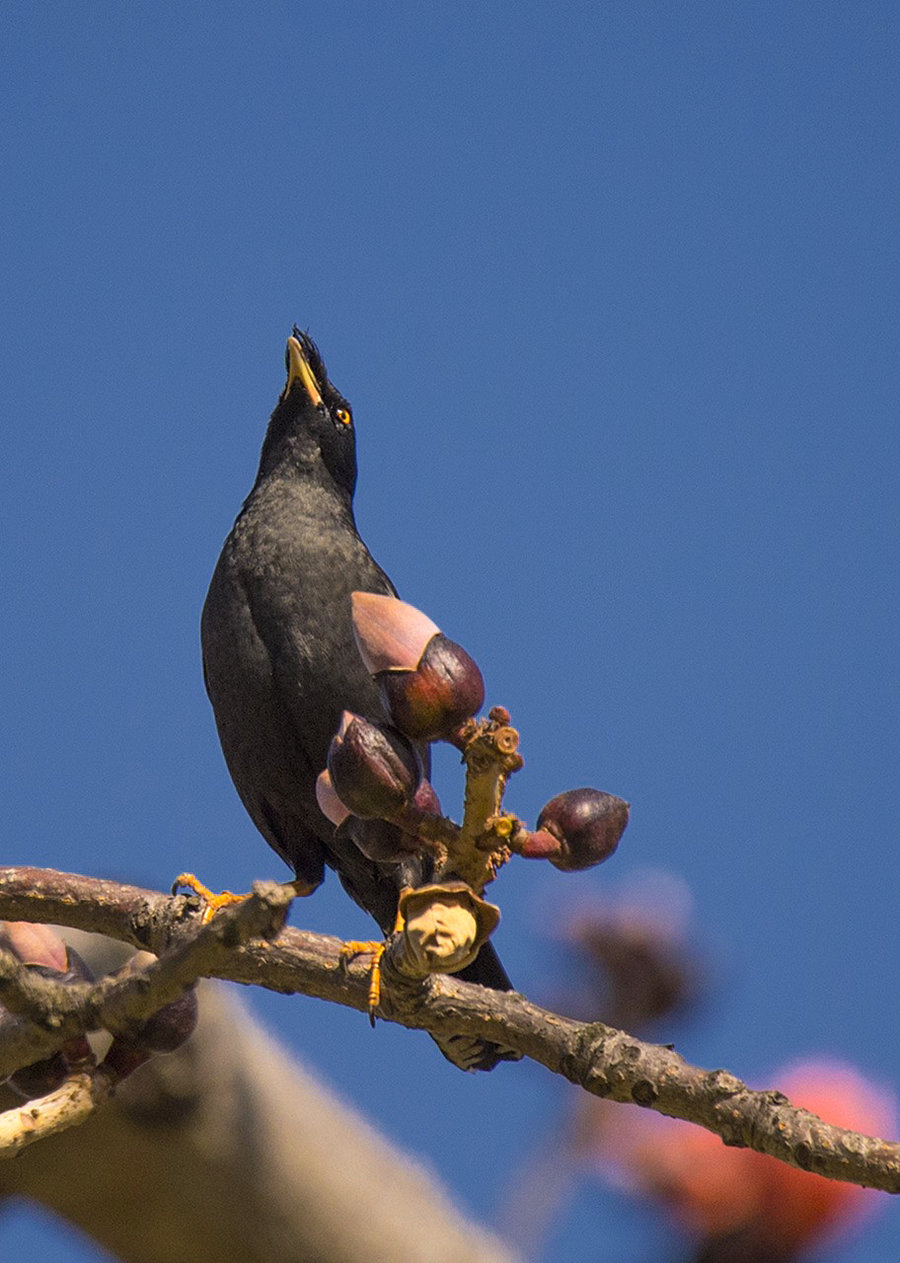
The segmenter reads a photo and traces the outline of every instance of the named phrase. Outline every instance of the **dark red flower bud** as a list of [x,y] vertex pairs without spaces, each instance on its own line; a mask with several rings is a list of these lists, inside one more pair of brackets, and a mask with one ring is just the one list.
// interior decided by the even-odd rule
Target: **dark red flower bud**
[[115,1038],[110,1046],[102,1063],[102,1067],[112,1079],[118,1082],[124,1079],[149,1060],[153,1054],[149,1051],[138,1047],[129,1041],[121,1038]]
[[332,740],[328,755],[328,769],[334,790],[348,810],[359,817],[391,819],[411,801],[420,780],[420,765],[414,750],[402,735],[349,712],[344,712],[340,729]]
[[131,1038],[131,1042],[140,1049],[155,1053],[167,1053],[176,1050],[191,1036],[196,1026],[198,1014],[198,1004],[195,989],[191,987],[175,1000],[166,1005],[148,1019]]
[[26,1100],[44,1096],[56,1090],[63,1084],[69,1073],[69,1063],[61,1051],[48,1058],[18,1069],[8,1080],[8,1085]]
[[380,863],[395,863],[429,849],[430,844],[417,836],[417,827],[423,815],[441,815],[441,809],[438,797],[433,787],[427,779],[422,778],[412,800],[396,817],[394,823],[380,818],[362,819],[350,816],[343,826],[359,850],[370,860]]
[[375,677],[387,712],[399,729],[415,740],[433,741],[449,739],[463,722],[476,714],[484,702],[484,682],[479,667],[463,648],[439,632],[430,639],[415,671],[385,671]]
[[[194,1032],[198,1016],[198,1005],[195,988],[191,987],[175,1000],[166,1005],[126,1035],[116,1035],[103,1060],[103,1068],[116,1082],[126,1078],[156,1054],[173,1052],[183,1045]],[[139,972],[153,957],[148,953],[140,952],[128,962],[121,973]]]
[[347,832],[360,852],[373,862],[391,864],[396,863],[420,851],[421,847],[417,838],[403,831],[398,825],[383,819],[350,817],[342,828]]
[[614,852],[628,822],[629,803],[617,797],[588,787],[564,792],[550,800],[541,811],[537,823],[538,833],[545,831],[559,840],[560,848],[558,855],[547,854],[551,863],[562,871],[575,871],[591,867],[608,859]]
[[432,621],[419,610],[394,598],[368,593],[353,593],[354,631],[363,661],[378,684],[387,713],[398,728],[414,740],[430,741],[449,739],[464,721],[477,713],[484,701],[484,682],[478,666],[463,648],[443,635]]

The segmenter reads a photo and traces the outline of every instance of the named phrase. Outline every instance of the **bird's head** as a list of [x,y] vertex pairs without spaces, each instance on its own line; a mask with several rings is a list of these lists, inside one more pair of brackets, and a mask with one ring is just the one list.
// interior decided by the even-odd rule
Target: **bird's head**
[[352,498],[357,476],[354,427],[350,405],[329,380],[322,357],[312,339],[295,325],[286,345],[285,358],[287,381],[269,423],[261,454],[259,476],[262,477],[283,464],[320,473],[323,465],[338,490]]

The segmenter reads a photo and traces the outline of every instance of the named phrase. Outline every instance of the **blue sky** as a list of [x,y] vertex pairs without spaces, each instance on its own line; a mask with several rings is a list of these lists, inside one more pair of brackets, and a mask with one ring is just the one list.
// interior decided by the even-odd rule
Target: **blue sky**
[[[361,473],[356,511],[362,534],[401,590],[478,658],[492,702],[510,707],[527,761],[507,799],[528,820],[559,789],[590,783],[631,800],[633,821],[613,862],[589,875],[564,876],[542,865],[513,864],[492,890],[505,915],[497,943],[518,987],[538,999],[550,992],[549,923],[649,866],[676,871],[694,892],[699,937],[719,954],[717,1004],[677,1042],[686,1057],[758,1080],[790,1058],[827,1051],[896,1086],[897,788],[898,14],[890,4],[700,3],[377,5],[13,3],[4,10],[1,396],[6,464],[0,526],[4,622],[5,862],[43,864],[165,887],[186,866],[231,889],[284,871],[243,814],[222,762],[200,675],[197,620],[217,550],[252,479],[265,423],[282,385],[283,342],[294,320],[312,332],[356,415]],[[489,1219],[508,1173],[563,1108],[565,1091],[538,1067],[508,1067],[475,1079],[446,1067],[426,1039],[300,998],[255,997],[256,1012],[400,1142],[425,1155],[468,1208]],[[634,1207],[592,1189],[560,1224],[550,1258],[658,1257],[662,1236]],[[0,1221],[4,1250],[74,1263],[98,1257],[54,1228],[20,1214]],[[333,882],[294,911],[295,923],[349,936],[366,933],[366,922]],[[828,1255],[831,1263],[878,1263],[898,1250],[900,1210],[892,1206],[860,1243]],[[439,761],[444,806],[452,809],[460,783],[451,758]],[[468,1155],[459,1124],[487,1120],[486,1141]]]

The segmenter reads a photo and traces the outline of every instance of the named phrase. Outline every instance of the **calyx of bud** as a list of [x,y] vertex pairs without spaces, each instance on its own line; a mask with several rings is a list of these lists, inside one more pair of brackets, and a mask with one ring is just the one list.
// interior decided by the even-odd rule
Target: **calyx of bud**
[[405,890],[400,897],[399,907],[404,919],[404,933],[408,963],[414,971],[423,974],[434,972],[455,973],[474,961],[481,947],[499,923],[499,909],[476,895],[466,883],[459,881],[443,882]]

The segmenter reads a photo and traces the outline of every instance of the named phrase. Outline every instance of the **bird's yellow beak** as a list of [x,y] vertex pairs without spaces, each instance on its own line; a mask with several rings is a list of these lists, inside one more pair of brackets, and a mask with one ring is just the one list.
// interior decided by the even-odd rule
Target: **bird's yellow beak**
[[288,377],[286,385],[281,395],[282,400],[288,396],[295,382],[299,380],[303,385],[313,405],[319,407],[323,402],[322,396],[301,344],[295,336],[290,336],[287,342],[286,355]]

